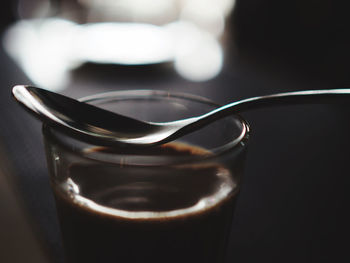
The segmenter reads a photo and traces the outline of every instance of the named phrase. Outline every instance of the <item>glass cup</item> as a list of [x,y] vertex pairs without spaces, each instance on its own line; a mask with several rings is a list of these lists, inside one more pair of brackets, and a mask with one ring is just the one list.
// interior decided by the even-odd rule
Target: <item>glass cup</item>
[[[155,147],[137,148],[116,146],[108,147],[91,144],[64,134],[52,127],[44,126],[43,130],[49,170],[61,228],[67,262],[102,262],[155,263],[162,262],[191,263],[198,262],[205,263],[224,262],[232,218],[242,176],[249,130],[247,123],[238,116],[230,116],[215,122],[199,130],[167,144]],[[201,97],[185,94],[174,94],[163,91],[123,91],[106,93],[85,98],[84,101],[115,112],[146,121],[168,121],[196,116],[214,109],[217,105]]]

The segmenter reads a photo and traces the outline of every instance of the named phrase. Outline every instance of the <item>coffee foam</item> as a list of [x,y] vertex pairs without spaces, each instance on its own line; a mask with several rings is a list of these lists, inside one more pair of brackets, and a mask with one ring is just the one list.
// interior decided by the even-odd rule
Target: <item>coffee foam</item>
[[193,205],[179,209],[163,211],[130,211],[107,206],[99,203],[81,194],[79,186],[69,177],[64,183],[61,183],[59,188],[61,193],[70,199],[70,201],[79,206],[86,209],[103,214],[128,219],[162,219],[160,218],[168,219],[203,212],[214,207],[224,201],[230,196],[236,194],[237,186],[228,170],[222,167],[218,167],[215,176],[219,182],[218,186],[214,193],[202,197]]

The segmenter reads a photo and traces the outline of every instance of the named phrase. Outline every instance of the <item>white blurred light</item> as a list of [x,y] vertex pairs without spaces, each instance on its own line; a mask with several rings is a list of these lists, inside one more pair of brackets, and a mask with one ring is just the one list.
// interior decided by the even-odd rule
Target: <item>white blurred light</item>
[[6,32],[4,38],[4,46],[6,50],[17,62],[30,79],[36,84],[49,89],[55,90],[59,89],[69,81],[69,71],[72,64],[69,47],[70,39],[70,32],[72,32],[72,23],[67,21],[50,20],[43,23],[40,21],[27,21],[23,20]]
[[191,23],[181,22],[176,22],[168,25],[167,30],[171,31],[175,42],[175,58],[174,63],[176,71],[183,77],[192,81],[205,81],[213,78],[219,74],[223,65],[223,52],[220,44],[216,38],[207,32],[201,30],[195,25]]
[[160,23],[164,23],[176,19],[177,7],[177,0],[97,0],[80,0],[79,2],[87,8],[89,8],[91,13],[98,12],[104,14],[108,17],[113,16],[118,21],[139,22]]
[[216,39],[212,38],[210,39],[204,36],[202,38],[206,40],[198,43],[197,48],[193,49],[193,52],[181,56],[177,56],[175,60],[175,68],[180,75],[187,79],[194,81],[205,81],[213,78],[217,76],[220,72],[222,68],[223,62],[223,53],[221,48],[219,44]]
[[232,11],[235,5],[236,0],[180,0],[178,1],[182,3],[182,6],[190,5],[199,7],[202,6],[207,5],[212,6],[214,5],[219,9],[223,16],[227,17]]
[[214,2],[210,0],[197,0],[193,1],[189,1],[182,9],[180,17],[183,20],[192,22],[204,30],[209,32],[215,36],[219,36],[223,33],[225,25],[224,15],[223,11],[220,6],[219,6]]
[[[63,88],[69,83],[71,70],[86,62],[132,65],[161,63],[173,60],[176,71],[185,78],[194,81],[203,81],[213,78],[221,71],[223,63],[223,52],[219,40],[220,36],[224,31],[225,19],[234,6],[235,0],[82,0],[78,0],[91,12],[104,11],[130,22],[109,22],[89,23],[80,25],[63,19],[53,18],[25,20],[18,22],[8,29],[4,37],[4,45],[7,52],[16,61],[31,80],[36,84],[47,89],[56,90]],[[134,23],[141,20],[148,21],[147,23]],[[150,23],[162,23],[161,27]]]
[[7,31],[4,37],[4,45],[6,50],[21,67],[30,79],[36,84],[44,88],[52,90],[58,90],[63,88],[70,80],[70,70],[75,68],[86,62],[123,64],[130,65],[159,63],[173,60],[174,52],[172,38],[168,33],[160,27],[148,24],[128,23],[103,23],[79,25],[62,19],[47,19],[41,20],[23,21],[19,22]]
[[133,65],[138,64],[149,64],[173,60],[173,50],[171,38],[161,27],[148,24],[132,23],[98,23],[82,26],[75,37],[75,45],[77,46],[75,54],[80,60],[87,61],[91,61],[101,63],[113,63]]

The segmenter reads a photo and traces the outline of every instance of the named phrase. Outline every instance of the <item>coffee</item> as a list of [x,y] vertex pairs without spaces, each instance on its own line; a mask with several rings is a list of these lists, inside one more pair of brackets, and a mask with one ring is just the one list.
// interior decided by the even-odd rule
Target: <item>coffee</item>
[[[149,263],[181,263],[214,263],[223,262],[238,187],[229,171],[221,165],[213,163],[164,166],[130,165],[127,160],[119,165],[91,160],[87,162],[76,162],[69,165],[68,174],[63,181],[53,181],[53,185],[66,251],[67,262],[84,263],[94,262]],[[172,143],[164,146],[143,150],[142,154],[181,157],[211,155],[207,151],[191,146]],[[111,152],[106,148],[86,149],[86,152]]]

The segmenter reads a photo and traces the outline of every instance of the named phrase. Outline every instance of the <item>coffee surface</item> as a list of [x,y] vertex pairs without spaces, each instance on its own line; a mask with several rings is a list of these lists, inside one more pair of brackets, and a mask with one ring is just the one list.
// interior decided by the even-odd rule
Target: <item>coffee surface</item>
[[[130,263],[143,262],[192,262],[206,262],[211,263],[222,262],[223,258],[237,191],[236,186],[229,171],[221,165],[209,162],[176,166],[143,166],[128,165],[127,161],[117,165],[93,161],[73,163],[69,168],[67,179],[59,183],[53,182],[57,206],[61,224],[68,262],[126,262]],[[207,151],[187,145],[171,144],[153,150],[150,155],[175,156],[211,155]],[[107,148],[88,149],[88,151],[111,151]]]
[[[221,166],[208,163],[200,165],[164,166],[151,167],[145,166],[129,166],[125,163],[116,165],[104,163],[73,163],[69,170],[69,175],[66,181],[57,186],[63,194],[68,196],[75,203],[98,212],[113,214],[117,216],[132,217],[160,217],[183,214],[205,210],[217,204],[234,192],[236,186],[228,170]],[[181,156],[210,155],[206,150],[179,144],[171,144],[161,147],[157,147],[150,152],[154,155]],[[98,148],[94,150],[103,151],[108,149]]]

